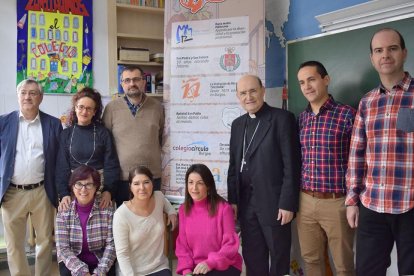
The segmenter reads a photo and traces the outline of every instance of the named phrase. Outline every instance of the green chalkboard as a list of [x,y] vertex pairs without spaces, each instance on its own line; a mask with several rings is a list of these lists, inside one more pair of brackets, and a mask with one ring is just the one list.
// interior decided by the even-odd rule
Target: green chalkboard
[[379,29],[389,27],[397,29],[403,36],[405,40],[408,52],[408,56],[405,65],[405,69],[414,77],[414,17],[382,24],[363,28],[339,33],[329,34],[318,36],[312,38],[288,42],[287,47],[287,64],[288,90],[289,94],[288,103],[288,109],[297,115],[306,108],[307,102],[302,93],[298,84],[297,75],[297,71],[300,64],[305,61],[312,60],[320,61],[326,68],[331,78],[329,89],[329,93],[333,95],[336,100],[357,108],[360,98],[366,93],[379,84],[379,78],[370,61],[369,43],[374,32]]

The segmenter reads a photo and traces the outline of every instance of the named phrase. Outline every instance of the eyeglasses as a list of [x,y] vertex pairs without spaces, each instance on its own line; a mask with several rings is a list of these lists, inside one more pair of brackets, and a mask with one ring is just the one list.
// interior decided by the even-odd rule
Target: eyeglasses
[[135,78],[130,79],[132,78],[126,78],[121,81],[125,84],[127,84],[131,82],[131,81],[135,83],[137,83],[142,80],[145,80],[145,77],[133,77]]
[[29,95],[31,97],[35,97],[39,95],[40,93],[40,92],[32,90],[28,91],[23,90],[18,93],[23,97],[26,97],[24,96]]
[[77,105],[76,108],[80,111],[84,111],[84,110],[89,113],[95,110],[95,108],[91,107],[87,107],[83,105]]
[[242,91],[238,93],[239,97],[244,99],[245,98],[249,96],[254,97],[256,97],[258,95],[260,87],[259,89],[251,89],[247,91]]
[[80,190],[83,188],[88,189],[86,190],[90,190],[93,189],[95,185],[93,184],[95,183],[89,183],[83,184],[80,182],[75,182],[74,187],[75,189]]

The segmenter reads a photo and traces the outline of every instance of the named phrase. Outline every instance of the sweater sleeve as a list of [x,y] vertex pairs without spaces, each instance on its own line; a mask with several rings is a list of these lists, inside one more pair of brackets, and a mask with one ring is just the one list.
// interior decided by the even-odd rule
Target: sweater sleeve
[[118,158],[112,136],[108,129],[102,126],[103,130],[103,137],[105,142],[104,163],[104,187],[103,191],[107,191],[111,193],[113,199],[115,190],[116,184],[120,177],[120,167]]
[[70,209],[64,212],[58,212],[56,218],[55,234],[57,254],[59,258],[71,272],[73,276],[74,275],[83,275],[89,272],[88,266],[77,257],[70,246],[69,235],[69,231],[70,225],[68,225],[69,219],[64,215],[68,212],[70,212]]
[[164,196],[163,195],[164,206],[164,210],[163,208],[164,213],[166,213],[168,215],[176,214],[176,210],[175,209],[171,204],[168,199]]
[[235,227],[234,216],[233,210],[229,204],[225,203],[220,203],[222,210],[219,210],[218,215],[220,220],[223,228],[223,234],[221,246],[218,252],[209,252],[206,262],[210,269],[223,270],[227,269],[230,265],[234,264],[234,259],[238,257],[239,243],[239,238],[235,231]]
[[59,147],[57,155],[56,164],[55,179],[59,198],[70,195],[68,184],[69,179],[71,172],[69,153],[66,146],[68,143],[68,130],[61,132],[59,139]]
[[191,251],[188,245],[185,231],[186,227],[186,221],[185,217],[186,215],[184,211],[184,207],[182,204],[179,209],[179,233],[176,242],[176,250],[175,252],[178,260],[176,272],[183,275],[187,274],[192,272],[195,266]]
[[132,268],[129,244],[129,229],[126,217],[124,211],[123,213],[123,208],[128,208],[124,205],[121,205],[115,213],[113,221],[113,233],[117,258],[119,265],[121,271],[123,275],[134,275],[133,266]]

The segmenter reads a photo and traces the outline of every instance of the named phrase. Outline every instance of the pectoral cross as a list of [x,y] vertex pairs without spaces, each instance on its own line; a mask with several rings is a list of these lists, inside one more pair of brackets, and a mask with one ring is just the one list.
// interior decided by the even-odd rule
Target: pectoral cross
[[242,174],[243,168],[243,167],[246,163],[245,159],[243,158],[241,162],[240,174],[241,172]]

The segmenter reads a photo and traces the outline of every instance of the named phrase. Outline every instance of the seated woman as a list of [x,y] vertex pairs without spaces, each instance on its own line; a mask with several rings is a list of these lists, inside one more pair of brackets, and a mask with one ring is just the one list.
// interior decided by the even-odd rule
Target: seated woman
[[113,264],[116,257],[112,231],[113,208],[109,206],[105,208],[99,208],[100,199],[95,196],[98,188],[100,187],[100,176],[98,172],[91,167],[85,165],[81,165],[73,171],[69,181],[69,188],[74,195],[74,199],[67,210],[58,212],[56,219],[56,231],[55,236],[60,275],[115,275],[115,269]]
[[177,273],[181,275],[205,274],[208,275],[240,276],[242,268],[242,256],[238,253],[239,247],[239,238],[235,231],[235,225],[233,209],[217,192],[213,175],[207,166],[200,164],[194,164],[187,170],[185,178],[185,200],[179,209],[179,232],[176,244],[176,255],[178,259],[177,269]]
[[72,107],[67,122],[68,128],[64,129],[60,135],[59,146],[56,168],[56,183],[60,201],[58,210],[64,210],[68,208],[71,201],[70,194],[68,187],[68,181],[71,171],[81,165],[87,165],[92,167],[99,171],[102,175],[102,191],[100,207],[106,207],[110,205],[111,201],[114,196],[115,186],[119,180],[120,172],[120,167],[112,137],[109,131],[101,122],[102,106],[102,102],[100,93],[90,87],[85,87],[76,93],[72,98]]
[[116,211],[114,215],[114,238],[117,255],[117,275],[123,275],[127,276],[132,275],[171,276],[171,272],[168,267],[168,258],[163,254],[164,246],[164,236],[165,230],[164,213],[168,213],[168,224],[172,223],[172,229],[174,229],[177,223],[177,218],[175,210],[161,192],[153,190],[153,176],[150,170],[146,167],[140,166],[130,171],[129,176],[130,200],[123,203]]

